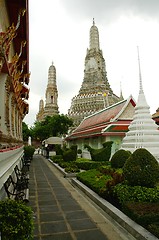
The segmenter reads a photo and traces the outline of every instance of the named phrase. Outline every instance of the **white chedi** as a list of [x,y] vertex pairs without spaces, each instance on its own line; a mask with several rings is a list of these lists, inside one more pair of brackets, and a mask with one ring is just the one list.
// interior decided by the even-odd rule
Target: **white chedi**
[[[159,132],[158,127],[154,120],[153,120],[149,110],[150,107],[147,104],[142,85],[141,75],[141,71],[140,73],[140,89],[137,103],[135,108],[135,112],[133,117],[133,121],[131,123],[129,127],[129,130],[123,140],[121,148],[133,152],[137,149],[139,148],[143,148],[147,149],[159,162]],[[140,70],[140,63],[139,65],[139,72]]]

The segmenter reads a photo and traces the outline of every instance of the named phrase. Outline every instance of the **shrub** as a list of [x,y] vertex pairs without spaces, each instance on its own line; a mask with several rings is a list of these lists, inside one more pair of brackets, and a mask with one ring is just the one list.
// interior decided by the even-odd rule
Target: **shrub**
[[105,175],[101,174],[98,170],[94,169],[90,170],[83,172],[77,174],[77,179],[82,182],[89,187],[94,191],[100,195],[103,195],[106,189],[106,183],[110,178],[111,180],[111,176],[107,175]]
[[137,149],[126,161],[123,168],[123,173],[125,178],[131,186],[139,185],[142,186],[150,187],[154,187],[159,178],[159,165],[157,161],[150,152],[145,149],[141,148],[139,149]]
[[63,159],[62,155],[53,155],[55,156],[51,156],[50,158],[53,162],[58,164],[59,163],[62,161],[63,161]]
[[131,152],[129,151],[123,150],[125,149],[121,149],[119,150],[112,156],[111,161],[111,166],[114,168],[122,168],[124,165],[126,161],[129,157],[131,154]]
[[111,153],[111,147],[113,143],[112,141],[108,141],[108,142],[103,143],[103,148],[99,149],[94,149],[89,146],[90,145],[86,145],[83,147],[87,148],[91,155],[91,159],[94,161],[109,161]]
[[159,238],[159,222],[155,222],[157,223],[153,223],[149,225],[147,226],[149,227],[147,227],[149,231],[153,234],[158,238]]
[[69,166],[65,168],[65,172],[70,173],[75,173],[80,171],[76,165],[71,165],[73,166]]
[[144,227],[147,227],[147,225],[151,224],[158,221],[159,219],[159,205],[156,203],[137,203],[129,202],[124,205],[124,212],[135,221]]
[[2,239],[5,240],[12,240],[19,239],[21,240],[32,239],[33,223],[32,212],[31,208],[25,205],[24,203],[13,200],[8,199],[6,200],[0,201],[0,231],[2,235]]
[[119,200],[120,204],[122,204],[122,205],[127,202],[146,202],[155,203],[159,202],[159,189],[155,188],[150,188],[139,186],[133,186],[133,187],[126,184],[120,183],[115,186],[113,190],[115,195],[116,195]]
[[55,146],[56,155],[62,155],[63,153],[63,149],[62,151],[61,145],[57,144]]
[[72,145],[69,150],[64,151],[63,154],[63,160],[67,162],[70,161],[75,161],[77,157],[77,145]]
[[78,149],[77,152],[78,154],[82,154],[82,150],[80,149]]
[[35,148],[32,146],[24,146],[24,158],[27,160],[32,160],[34,152],[35,152]]
[[79,169],[87,170],[91,169],[95,169],[104,164],[103,162],[88,161],[82,162],[83,161],[79,162],[77,161],[76,163]]

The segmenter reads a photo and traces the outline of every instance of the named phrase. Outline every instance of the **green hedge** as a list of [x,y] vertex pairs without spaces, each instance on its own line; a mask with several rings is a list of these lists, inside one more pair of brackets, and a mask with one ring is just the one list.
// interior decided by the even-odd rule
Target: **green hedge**
[[139,203],[129,202],[125,204],[123,209],[125,213],[135,221],[144,227],[146,227],[151,224],[156,222],[159,221],[159,204],[153,203]]
[[63,154],[63,160],[67,162],[71,161],[75,161],[77,157],[77,145],[72,145],[70,148],[70,149],[64,151]]
[[94,191],[100,195],[103,196],[105,194],[106,188],[106,183],[110,178],[111,180],[111,176],[107,175],[105,175],[101,174],[99,170],[93,169],[83,172],[77,174],[77,179],[89,187]]
[[119,200],[119,201],[122,205],[127,202],[144,202],[159,203],[159,189],[157,188],[150,188],[139,186],[130,186],[121,183],[116,185],[113,190],[115,195],[116,195]]
[[28,160],[32,160],[34,152],[35,152],[35,148],[32,146],[24,146],[24,159]]
[[101,162],[89,161],[84,161],[86,162],[80,161],[82,162],[78,161],[80,162],[77,161],[76,163],[79,169],[81,169],[86,170],[99,168],[100,166],[105,164],[105,162]]
[[5,240],[24,240],[28,239],[29,240],[33,239],[33,219],[32,212],[31,208],[25,205],[24,203],[13,200],[8,199],[6,200],[0,201],[0,231],[2,235],[2,239]]
[[90,145],[85,144],[85,148],[87,148],[91,155],[91,159],[94,161],[109,161],[111,154],[111,148],[113,143],[114,142],[111,141],[103,143],[103,148],[99,149],[94,149],[89,146]]

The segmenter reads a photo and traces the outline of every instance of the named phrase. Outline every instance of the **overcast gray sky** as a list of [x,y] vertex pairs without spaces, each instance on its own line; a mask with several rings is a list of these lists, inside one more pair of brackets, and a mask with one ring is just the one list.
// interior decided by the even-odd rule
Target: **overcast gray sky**
[[30,25],[30,68],[31,76],[30,81],[29,114],[25,117],[24,121],[31,126],[35,121],[39,106],[39,101],[41,98],[45,99],[45,94],[48,78],[48,70],[53,60],[56,69],[57,77],[58,98],[59,112],[66,114],[70,107],[72,98],[77,95],[83,80],[84,74],[84,61],[86,54],[86,50],[89,46],[89,31],[92,24],[92,19],[95,18],[95,23],[99,31],[100,47],[103,51],[103,55],[106,62],[106,68],[109,82],[115,94],[120,95],[120,81],[122,86],[123,95],[126,99],[131,93],[137,101],[139,83],[137,53],[137,46],[139,46],[143,86],[147,101],[150,107],[151,113],[154,113],[159,106],[158,96],[159,66],[159,0],[77,0],[36,0],[29,1]]

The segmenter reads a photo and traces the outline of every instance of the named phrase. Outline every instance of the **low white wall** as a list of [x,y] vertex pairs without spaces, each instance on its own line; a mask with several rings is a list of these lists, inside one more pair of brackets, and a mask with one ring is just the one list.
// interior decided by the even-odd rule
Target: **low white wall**
[[91,159],[91,157],[90,152],[89,152],[86,150],[82,150],[82,158]]
[[5,194],[4,192],[3,185],[4,183],[7,179],[9,175],[13,173],[14,169],[14,168],[17,164],[18,166],[23,155],[23,147],[19,147],[19,148],[11,150],[9,150],[5,152],[0,152],[0,199],[3,199]]

